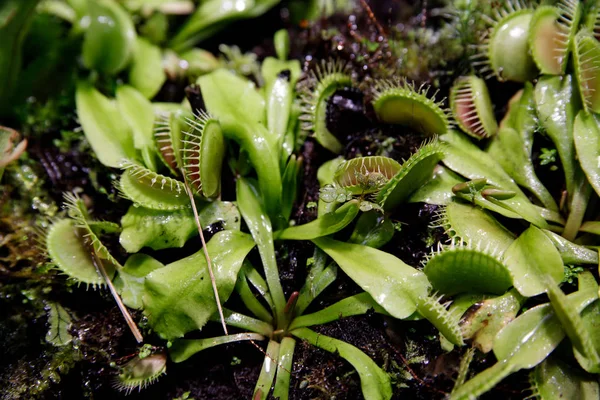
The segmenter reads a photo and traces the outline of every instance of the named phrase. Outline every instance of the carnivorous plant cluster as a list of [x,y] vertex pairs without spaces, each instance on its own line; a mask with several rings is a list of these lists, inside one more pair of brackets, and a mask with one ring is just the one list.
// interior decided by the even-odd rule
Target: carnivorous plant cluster
[[[390,375],[358,347],[317,332],[310,327],[373,311],[396,320],[426,319],[437,329],[442,349],[462,351],[463,359],[450,399],[477,398],[513,372],[529,368],[532,394],[540,398],[599,398],[597,375],[600,371],[599,289],[595,274],[587,269],[577,274],[577,290],[564,283],[577,266],[597,266],[600,229],[596,205],[600,191],[600,96],[600,41],[600,1],[561,0],[553,4],[536,5],[509,0],[488,17],[489,29],[473,57],[476,73],[458,78],[448,94],[448,108],[428,86],[400,76],[362,81],[350,63],[333,59],[318,62],[303,71],[299,61],[288,59],[290,40],[285,30],[275,34],[276,57],[266,57],[260,64],[224,47],[231,59],[219,61],[209,53],[191,47],[228,22],[264,13],[278,1],[238,2],[241,6],[227,9],[220,0],[205,1],[167,45],[139,36],[127,10],[115,0],[94,2],[46,3],[47,11],[72,23],[74,34],[82,35],[81,61],[90,74],[78,80],[75,91],[77,115],[86,138],[101,164],[119,170],[113,185],[131,204],[119,223],[94,219],[83,193],[65,193],[65,213],[55,219],[43,237],[48,256],[59,270],[82,285],[108,287],[141,349],[131,360],[121,366],[116,387],[128,391],[146,386],[166,372],[168,359],[177,364],[208,348],[234,342],[249,342],[266,356],[251,398],[288,398],[295,346],[301,340],[346,359],[357,371],[365,399],[390,399],[394,395]],[[333,156],[343,153],[345,144],[326,121],[332,98],[343,89],[363,93],[378,123],[400,126],[420,133],[424,142],[407,160],[398,160],[380,155],[331,159],[319,167],[318,218],[301,225],[292,219],[304,163],[299,151],[309,135]],[[414,268],[381,247],[393,241],[395,230],[390,216],[410,202],[441,206],[436,226],[444,229],[448,239],[423,261],[423,268]],[[285,241],[309,241],[315,246],[305,281],[286,294],[274,246]],[[557,149],[565,188],[559,196],[537,174],[537,147],[542,137]],[[336,281],[340,269],[363,291],[316,311],[314,300]],[[151,102],[170,72],[194,81],[183,103]],[[499,124],[495,117],[504,104],[493,104],[485,79],[518,82],[523,88],[512,97]],[[60,319],[65,310],[54,304],[50,310],[52,341],[70,340]],[[187,246],[199,234],[201,246],[163,265],[160,251]],[[474,375],[468,370],[472,360],[492,351],[498,362]],[[122,76],[113,95],[106,94],[98,75]],[[193,339],[189,334],[220,323],[223,335]],[[234,201],[222,201],[221,190],[231,175],[235,181]],[[141,344],[151,331],[165,341],[164,349]],[[128,257],[118,257],[105,238],[116,235]],[[4,152],[23,152],[12,134]],[[13,74],[16,66],[0,61],[0,76]],[[125,2],[143,16],[154,6]],[[148,321],[142,326],[128,310],[139,310]],[[186,2],[176,2],[179,8],[166,9],[187,14]],[[18,48],[19,37],[0,45]],[[13,89],[0,85],[0,100]],[[10,23],[0,26],[0,31],[13,29]]]

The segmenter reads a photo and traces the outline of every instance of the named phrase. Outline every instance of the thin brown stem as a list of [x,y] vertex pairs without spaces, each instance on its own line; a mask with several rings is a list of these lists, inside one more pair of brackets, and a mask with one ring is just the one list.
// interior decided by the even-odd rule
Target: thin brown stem
[[[212,261],[208,252],[207,247],[198,213],[193,194],[186,179],[184,179],[184,184],[189,197],[194,216],[195,221],[201,241],[203,250],[207,264],[213,290],[222,326],[225,335],[228,335],[228,332],[222,306],[220,299],[212,266]],[[181,168],[181,173],[185,178],[186,174],[183,168]]]
[[99,273],[103,278],[110,290],[112,295],[128,325],[137,342],[141,344],[144,340],[142,335],[131,315],[122,301],[105,269],[103,264],[101,260],[98,256],[95,251],[91,251],[93,261],[96,268]]

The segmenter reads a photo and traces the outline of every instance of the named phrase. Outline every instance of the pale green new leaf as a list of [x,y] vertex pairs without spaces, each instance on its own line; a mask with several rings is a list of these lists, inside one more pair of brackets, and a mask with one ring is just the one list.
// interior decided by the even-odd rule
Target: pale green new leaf
[[[203,249],[199,252],[154,271],[145,278],[145,292],[143,300],[150,325],[160,336],[166,339],[173,339],[181,337],[188,332],[202,328],[213,314],[217,311],[217,307]],[[236,231],[221,231],[214,236],[207,245],[207,249],[212,261],[212,265],[219,294],[220,300],[226,302],[233,290],[238,273],[247,254],[255,245],[250,236]]]
[[105,165],[111,167],[119,167],[124,160],[136,158],[132,134],[130,129],[115,103],[111,101],[94,88],[91,84],[81,81],[77,85],[75,97],[78,117],[86,137],[99,160]]
[[142,158],[146,167],[153,171],[157,171],[157,166],[155,153],[156,151],[154,143],[154,111],[150,102],[145,98],[143,94],[131,86],[123,85],[116,89],[116,101],[122,116],[128,124],[133,134],[134,147],[141,152]]
[[146,39],[138,37],[136,42],[131,65],[129,71],[129,83],[145,96],[149,99],[153,98],[159,91],[166,79],[166,74],[162,65],[162,56],[161,49]]

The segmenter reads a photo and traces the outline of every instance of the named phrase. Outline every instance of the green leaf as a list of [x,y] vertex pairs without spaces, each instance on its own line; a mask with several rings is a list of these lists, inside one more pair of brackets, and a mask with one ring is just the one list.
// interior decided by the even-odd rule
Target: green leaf
[[514,288],[501,296],[485,300],[479,303],[473,312],[469,312],[461,321],[461,330],[465,339],[473,339],[473,343],[482,353],[487,353],[492,350],[495,338],[500,330],[515,318],[525,300]]
[[[532,368],[544,360],[557,347],[564,337],[565,333],[550,304],[543,304],[528,310],[501,330],[495,338],[493,348],[495,356],[499,360],[495,365],[480,373],[453,392],[450,399],[454,400],[463,399],[469,399],[477,397],[491,389],[506,376],[521,369]],[[580,312],[597,298],[596,290],[578,291],[568,296],[569,304],[576,312]]]
[[127,123],[121,115],[117,106],[88,83],[81,80],[77,85],[75,97],[78,117],[86,137],[96,155],[102,164],[111,167],[119,167],[124,160],[135,159],[135,153],[132,135]]
[[225,69],[219,69],[211,73],[200,77],[197,82],[200,86],[207,110],[210,114],[218,119],[222,124],[226,124],[229,120],[234,119],[242,123],[246,123],[253,124],[257,123],[265,125],[265,101],[257,89],[254,83],[247,79],[240,77]]
[[440,219],[440,223],[442,227],[449,231],[452,236],[469,244],[474,246],[481,245],[486,245],[493,251],[502,254],[514,241],[514,235],[502,225],[488,212],[478,207],[469,204],[453,201],[447,205],[442,214]]
[[412,203],[417,202],[422,202],[437,205],[445,205],[451,202],[454,195],[453,196],[452,188],[456,185],[464,182],[465,180],[451,170],[441,165],[437,165],[434,169],[432,179],[424,185],[411,195],[408,201]]
[[144,292],[145,277],[153,271],[164,267],[164,264],[150,256],[145,254],[137,253],[128,258],[124,266],[119,272],[113,283],[120,295],[122,300],[129,308],[140,309],[144,306],[142,299]]
[[548,279],[555,284],[559,284],[564,279],[564,268],[560,254],[551,241],[541,230],[533,226],[531,226],[517,238],[514,242],[506,251],[503,258],[505,264],[508,268],[512,276],[515,288],[524,296],[529,297],[537,295],[546,291],[548,286],[547,281]]
[[566,399],[595,400],[600,398],[600,388],[596,380],[582,374],[567,364],[563,362],[557,357],[552,356],[537,366],[530,376],[530,381],[533,385],[533,390],[543,399]]
[[155,153],[156,151],[154,141],[154,111],[152,105],[141,93],[131,86],[123,85],[116,89],[116,99],[119,109],[125,120],[128,124],[133,134],[134,147],[141,152],[146,167],[153,171],[157,171],[157,167]]
[[275,310],[279,321],[282,322],[283,314],[283,309],[286,303],[280,280],[275,254],[272,228],[271,223],[261,203],[260,198],[256,189],[249,180],[242,178],[238,178],[237,183],[237,200],[240,211],[257,245],[263,264],[266,280],[274,302]]
[[[78,282],[94,286],[106,284],[104,280],[97,271],[90,249],[90,248],[83,243],[83,236],[86,232],[82,229],[77,227],[72,219],[62,219],[54,223],[50,228],[46,237],[46,246],[49,255],[52,260],[60,269],[63,272]],[[114,265],[105,259],[104,266],[110,277],[114,272]],[[98,255],[102,258],[102,253]]]
[[296,343],[295,339],[291,337],[284,337],[281,341],[279,351],[278,363],[275,382],[273,392],[273,398],[280,400],[288,400],[289,395],[291,372],[293,368],[293,356]]
[[265,400],[267,399],[272,386],[277,371],[277,367],[279,356],[279,352],[280,344],[274,340],[270,340],[267,348],[266,353],[261,371],[255,387],[252,399],[255,400]]
[[430,285],[426,277],[422,272],[407,265],[399,259],[388,253],[366,246],[341,242],[323,237],[312,241],[333,259],[348,276],[375,299],[388,313],[397,318],[402,319],[411,315],[417,308],[416,301],[427,296]]
[[208,0],[201,3],[194,13],[170,42],[169,46],[177,51],[182,51],[192,47],[198,42],[207,38],[224,27],[228,23],[232,22],[239,19],[256,17],[262,14],[279,2],[279,0],[237,0],[235,4],[226,2],[222,0]]
[[347,343],[324,335],[318,334],[306,328],[298,328],[290,332],[295,336],[306,341],[315,346],[330,352],[340,354],[338,355],[347,360],[358,372],[361,382],[362,394],[366,400],[383,400],[392,398],[392,390],[389,376],[373,362],[374,361],[359,349]]
[[389,242],[392,239],[395,232],[394,224],[392,223],[391,218],[387,218],[375,210],[373,210],[361,214],[350,237],[349,242],[379,249]]
[[[598,252],[583,246],[577,245],[550,231],[543,230],[544,234],[551,240],[559,252],[561,256],[563,263],[567,265],[582,264],[598,264]],[[583,228],[579,230],[586,231]]]
[[169,350],[171,360],[176,363],[179,363],[185,361],[195,354],[206,349],[220,345],[229,343],[240,342],[248,340],[261,341],[265,339],[263,335],[252,333],[238,333],[238,334],[202,339],[197,339],[193,340],[189,339],[181,339],[175,340]]
[[59,347],[67,345],[72,341],[72,337],[68,331],[71,324],[71,317],[63,307],[59,303],[50,302],[47,307],[48,311],[48,319],[49,329],[45,338],[47,342]]
[[163,69],[161,49],[153,44],[145,38],[137,37],[131,65],[129,71],[129,83],[147,98],[150,99],[156,95],[162,86],[166,79],[166,74]]
[[125,10],[115,0],[97,0],[88,2],[88,7],[90,14],[90,24],[85,34],[82,51],[83,60],[86,67],[92,69],[112,75],[117,73],[124,69],[131,60],[137,35],[132,20]]
[[600,155],[600,122],[598,116],[582,110],[576,116],[573,130],[576,150],[581,167],[584,171],[589,182],[597,193],[600,194],[600,170],[598,167],[598,162]]
[[358,214],[359,210],[359,201],[353,200],[345,204],[333,212],[327,213],[308,223],[301,225],[290,227],[274,233],[275,240],[310,240],[333,234],[341,230],[351,223]]
[[496,135],[491,141],[486,151],[501,165],[505,172],[519,184],[527,189],[537,197],[545,207],[551,210],[557,211],[558,207],[551,194],[540,181],[535,173],[533,164],[531,160],[531,156],[523,140],[523,138],[516,130],[509,127],[501,127]]
[[569,196],[573,196],[575,179],[575,150],[573,138],[573,122],[578,111],[581,107],[575,86],[575,81],[571,75],[563,76],[545,76],[540,78],[535,88],[535,99],[540,121],[546,132],[555,145],[560,157],[565,176],[565,180]]
[[411,194],[422,186],[432,178],[434,169],[437,164],[442,158],[444,154],[444,149],[437,140],[424,145],[406,161],[402,165],[398,173],[385,184],[377,196],[377,202],[381,204],[386,210],[392,209],[408,199]]
[[[135,253],[145,246],[155,250],[176,247],[182,247],[188,239],[197,234],[197,229],[191,209],[172,211],[166,211],[152,210],[141,207],[131,206],[126,214],[122,217],[121,222],[123,229],[120,236],[120,243],[129,253]],[[199,213],[200,222],[204,228],[212,224],[221,221],[225,229],[234,230],[239,230],[241,218],[236,206],[232,203],[216,201],[208,204],[200,208]]]
[[282,209],[281,214],[286,221],[289,221],[294,203],[296,200],[300,176],[303,171],[302,168],[302,158],[297,159],[295,155],[291,155],[283,174],[282,179],[282,186],[283,190],[282,197]]
[[376,302],[368,293],[364,292],[359,294],[345,298],[326,308],[311,314],[302,315],[294,319],[289,329],[293,330],[297,328],[315,325],[321,325],[347,317],[357,315],[361,315],[365,314],[371,310],[381,314],[387,315],[387,312],[380,306]]
[[[148,320],[153,329],[162,337],[169,340],[181,337],[186,333],[203,327],[214,312],[218,311],[205,258],[204,251],[200,250],[196,253],[152,272],[145,279],[145,293],[143,299]],[[248,235],[235,231],[221,231],[214,236],[207,245],[207,250],[212,260],[212,265],[219,294],[220,300],[226,302],[233,290],[238,273],[247,254],[256,245]]]

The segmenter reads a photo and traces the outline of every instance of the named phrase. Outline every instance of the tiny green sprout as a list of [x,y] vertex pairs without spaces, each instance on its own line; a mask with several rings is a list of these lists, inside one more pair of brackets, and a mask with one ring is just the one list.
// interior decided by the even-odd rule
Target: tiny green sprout
[[548,74],[559,75],[565,72],[567,65],[568,57],[573,39],[581,17],[582,5],[578,0],[560,0],[556,6],[542,6],[537,8],[531,22],[529,37],[529,42],[533,57],[542,74]]
[[539,154],[540,165],[550,165],[550,170],[554,171],[558,169],[558,166],[554,165],[556,163],[557,159],[557,150],[555,149],[542,148],[541,151],[540,156]]
[[474,57],[473,65],[480,68],[480,73],[485,74],[487,78],[495,75],[501,81],[509,81],[524,82],[535,78],[538,73],[537,68],[530,54],[528,40],[530,25],[535,10],[526,6],[519,0],[509,0],[500,8],[495,10],[495,17],[487,19],[491,26],[488,31],[484,41],[479,47],[480,53]]
[[313,132],[317,141],[325,148],[337,154],[343,150],[343,146],[340,142],[328,129],[326,123],[326,117],[327,103],[329,99],[337,90],[352,86],[353,82],[351,77],[348,73],[348,65],[342,62],[329,60],[331,61],[324,61],[306,76],[304,80],[299,83],[299,89],[302,106],[302,114],[299,119],[302,121],[302,128],[304,131]]
[[494,116],[492,103],[485,83],[482,79],[475,76],[466,76],[458,79],[454,84],[451,90],[450,99],[450,106],[454,117],[460,127],[464,132],[477,139],[488,138],[496,133],[498,126]]
[[437,90],[430,98],[429,94],[430,86],[423,84],[417,87],[414,83],[405,78],[397,78],[392,80],[380,80],[375,83],[373,106],[379,120],[386,123],[397,124],[407,126],[429,136],[445,134],[450,127],[449,112],[443,106],[443,101],[435,101]]
[[128,394],[136,389],[141,390],[150,385],[160,378],[161,375],[166,374],[166,368],[167,356],[166,352],[160,351],[150,355],[145,355],[143,358],[141,353],[120,368],[120,372],[113,384],[115,388]]
[[288,33],[286,29],[281,29],[275,33],[274,38],[274,44],[276,52],[278,59],[283,61],[287,60],[289,54],[290,48],[290,38]]
[[199,194],[208,198],[212,198],[217,197],[220,193],[221,181],[221,168],[225,154],[225,141],[219,121],[205,112],[201,111],[196,113],[193,119],[188,119],[190,130],[184,134],[183,143],[183,168],[186,174],[186,178],[191,186]]
[[592,32],[584,29],[579,32],[575,37],[573,48],[574,54],[573,54],[575,70],[575,75],[579,86],[579,90],[584,107],[586,111],[600,112],[600,44],[594,37]]

